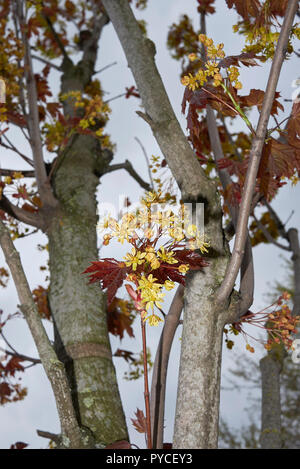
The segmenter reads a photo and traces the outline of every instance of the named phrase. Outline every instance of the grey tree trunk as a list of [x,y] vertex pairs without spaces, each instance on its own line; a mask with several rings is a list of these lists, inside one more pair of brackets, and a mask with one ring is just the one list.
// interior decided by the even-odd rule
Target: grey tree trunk
[[281,414],[280,389],[280,376],[283,364],[284,350],[282,346],[278,344],[278,348],[268,353],[265,357],[260,360],[260,365],[262,381],[262,402],[261,406],[262,410],[261,421],[261,430],[260,441],[262,449],[280,449],[282,445]]
[[[63,152],[59,157],[53,173],[52,184],[55,196],[59,202],[58,208],[52,215],[47,234],[49,238],[50,278],[49,300],[55,328],[55,346],[58,356],[65,364],[71,389],[75,409],[80,426],[89,429],[94,436],[96,445],[101,448],[112,442],[128,438],[127,429],[118,387],[108,334],[105,296],[98,285],[89,285],[87,279],[82,273],[92,261],[98,259],[96,229],[98,219],[95,195],[100,176],[112,158],[107,158],[107,152],[103,152],[98,141],[91,136],[77,134],[67,145]],[[82,92],[91,79],[93,73],[97,48],[92,44],[84,60],[75,65],[68,59],[64,59],[61,87],[61,92],[66,93],[73,90]],[[75,111],[68,99],[64,103],[64,116],[73,116]]]
[[49,241],[50,271],[51,280],[49,297],[52,314],[55,322],[56,334],[55,343],[58,355],[66,365],[74,403],[80,425],[89,428],[93,433],[98,444],[103,445],[118,440],[127,438],[127,431],[118,389],[107,330],[105,298],[98,285],[89,285],[82,273],[92,260],[97,260],[96,228],[97,218],[95,192],[99,180],[94,173],[96,155],[95,140],[88,136],[80,136],[68,150],[61,165],[56,174],[54,184],[55,194],[60,203],[59,211],[52,220],[48,231]]

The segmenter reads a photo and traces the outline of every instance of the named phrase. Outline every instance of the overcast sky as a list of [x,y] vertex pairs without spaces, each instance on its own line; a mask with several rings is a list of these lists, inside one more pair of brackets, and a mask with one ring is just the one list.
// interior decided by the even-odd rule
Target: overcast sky
[[[47,441],[36,436],[36,428],[59,433],[59,428],[54,400],[46,377],[41,367],[36,366],[27,371],[21,382],[28,387],[28,395],[24,401],[0,407],[0,448],[8,448],[10,444],[20,440],[29,443],[31,448],[46,448]],[[181,113],[181,104],[183,89],[179,79],[179,64],[172,59],[166,47],[166,39],[169,26],[178,20],[181,13],[187,13],[193,20],[197,29],[196,0],[149,0],[149,6],[145,11],[136,13],[136,17],[146,19],[149,37],[155,42],[157,51],[156,61],[177,116],[185,131],[186,122]],[[123,98],[111,102],[112,114],[107,129],[116,145],[114,163],[129,159],[144,178],[148,180],[148,173],[143,154],[135,139],[138,136],[149,154],[160,155],[160,151],[146,123],[135,114],[140,102],[134,98],[127,100]],[[135,84],[113,27],[109,25],[105,29],[100,45],[97,70],[114,61],[118,64],[99,75],[108,99],[123,92],[125,88]],[[262,245],[254,249],[256,280],[254,311],[266,306],[264,295],[268,290],[268,284],[285,276],[278,249],[268,245]],[[225,7],[225,0],[216,0],[217,14],[209,17],[207,23],[208,34],[216,43],[224,42],[226,55],[238,54],[243,44],[241,38],[232,32],[232,26],[237,20],[236,14]],[[133,202],[138,201],[142,191],[136,182],[123,170],[103,177],[99,186],[97,196],[100,203],[111,203],[117,205],[120,196],[125,195]],[[143,381],[127,382],[121,379],[128,366],[120,359],[116,359],[120,390],[132,443],[143,446],[143,438],[132,427],[130,421],[137,407],[143,408]],[[44,235],[37,234],[28,239],[18,239],[15,243],[20,252],[25,271],[32,288],[43,283],[44,276],[38,268],[46,263],[46,255],[36,250],[37,243],[44,244],[48,241]],[[178,330],[170,359],[170,368],[167,390],[166,428],[165,441],[171,441],[174,416],[181,332]],[[272,204],[284,222],[294,213],[286,227],[300,227],[299,197],[300,189],[287,184],[281,191]],[[223,392],[221,402],[221,414],[236,427],[247,420],[243,409],[246,404],[246,393]],[[6,335],[18,351],[33,356],[38,356],[27,328],[22,319],[15,319],[5,329]],[[299,63],[295,57],[284,64],[278,87],[283,99],[290,99],[293,91],[292,80],[299,77]],[[264,89],[267,81],[269,65],[243,70],[241,76],[245,94],[252,88]],[[1,289],[0,309],[7,313],[15,313],[18,302],[15,288],[11,280],[7,289]],[[119,347],[136,351],[142,350],[138,326],[135,340],[125,338],[122,343],[112,337],[112,350]],[[245,344],[241,339],[231,352],[224,348],[223,367],[223,380],[227,376],[233,355],[244,349]],[[0,158],[1,167],[26,168],[15,156],[2,151]],[[148,342],[154,354],[161,329],[151,328]],[[115,245],[104,250],[102,255],[119,257],[122,251]],[[57,89],[59,74],[53,71],[52,86]],[[52,325],[45,323],[49,336],[52,337]],[[263,349],[258,347],[255,357],[258,361]],[[244,123],[240,122],[234,129],[245,130]],[[254,127],[258,113],[252,112]],[[5,264],[0,252],[0,266]],[[291,103],[285,103],[288,114]]]

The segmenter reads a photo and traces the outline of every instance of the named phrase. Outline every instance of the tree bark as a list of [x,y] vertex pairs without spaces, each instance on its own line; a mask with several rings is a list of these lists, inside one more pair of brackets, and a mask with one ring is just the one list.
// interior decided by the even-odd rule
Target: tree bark
[[223,326],[226,321],[229,301],[224,301],[221,308],[214,303],[215,292],[222,282],[230,254],[222,229],[222,213],[219,195],[215,183],[208,180],[197,160],[175,116],[154,60],[155,47],[151,40],[144,38],[130,8],[127,0],[103,0],[102,2],[120,40],[143,102],[145,113],[137,113],[148,122],[174,176],[182,192],[183,202],[204,203],[205,211],[205,232],[211,244],[209,255],[209,266],[202,272],[188,274],[185,298],[185,307],[177,407],[173,448],[217,448],[219,393],[220,395],[220,372]]
[[[82,273],[92,261],[98,259],[96,229],[97,217],[96,191],[100,175],[104,173],[111,159],[110,153],[101,150],[99,142],[94,137],[83,135],[76,135],[69,142],[61,154],[52,174],[52,184],[55,196],[59,202],[59,207],[51,218],[47,232],[49,240],[49,249],[50,287],[49,300],[55,328],[55,346],[59,357],[65,364],[72,392],[73,401],[80,426],[89,428],[94,436],[97,447],[101,448],[117,440],[128,440],[128,435],[113,362],[107,327],[106,299],[99,285],[90,285]],[[65,57],[62,64],[61,93],[72,91],[82,91],[92,78],[97,52],[97,44],[102,28],[108,22],[107,18],[104,14],[95,25],[94,42],[88,42],[81,61],[75,66],[70,59]],[[75,111],[68,98],[64,103],[64,112],[66,116],[73,116]]]
[[260,441],[262,449],[278,449],[282,447],[281,414],[280,389],[280,376],[282,369],[284,354],[284,348],[279,344],[275,351],[273,350],[260,360],[260,365],[262,381],[262,397],[261,432]]

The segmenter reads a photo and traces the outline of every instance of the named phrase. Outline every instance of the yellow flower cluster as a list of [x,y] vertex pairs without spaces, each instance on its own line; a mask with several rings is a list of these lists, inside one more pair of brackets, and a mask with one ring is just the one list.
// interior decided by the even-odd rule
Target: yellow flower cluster
[[108,135],[103,135],[103,129],[108,119],[108,116],[111,111],[107,104],[103,103],[101,95],[97,95],[90,97],[84,97],[80,91],[73,90],[60,96],[60,100],[63,102],[69,100],[69,103],[73,104],[75,110],[79,110],[82,109],[81,114],[82,117],[76,127],[67,128],[58,120],[53,123],[46,123],[43,127],[43,132],[46,138],[46,143],[48,151],[56,151],[65,139],[70,137],[74,132],[88,129],[92,131],[94,136],[101,140],[102,147],[112,148],[112,146]]
[[[213,79],[213,86],[217,87],[223,84],[223,78],[220,72],[220,69],[218,65],[218,60],[225,58],[224,45],[223,43],[215,45],[212,39],[203,34],[199,34],[199,40],[206,49],[207,60],[203,68],[200,68],[194,76],[190,73],[184,76],[181,81],[184,86],[188,86],[193,91],[202,86],[211,78]],[[240,81],[238,81],[239,73],[237,67],[229,67],[227,77],[236,89],[241,89],[242,85]],[[190,61],[194,61],[198,58],[196,54],[192,52],[189,56]]]
[[[131,244],[131,250],[123,258],[123,265],[131,268],[131,272],[126,279],[136,285],[144,309],[143,318],[151,325],[158,325],[161,320],[154,313],[154,306],[160,309],[164,296],[163,289],[169,291],[173,289],[175,285],[173,281],[169,280],[159,283],[154,275],[162,265],[166,268],[176,271],[181,274],[186,274],[190,268],[188,263],[182,264],[178,260],[172,246],[183,247],[192,250],[198,249],[203,253],[207,253],[209,245],[204,236],[200,235],[196,226],[190,223],[184,206],[181,207],[179,215],[169,208],[154,211],[150,210],[153,204],[158,205],[163,198],[162,193],[153,191],[145,194],[141,200],[141,206],[133,213],[126,212],[118,221],[110,216],[105,216],[97,226],[98,231],[104,232],[103,239],[104,245],[108,245],[112,239],[117,239],[122,245],[126,241]],[[163,237],[167,242],[157,247],[158,240],[162,241]],[[149,309],[152,313],[147,316]],[[186,219],[181,219],[184,214]]]

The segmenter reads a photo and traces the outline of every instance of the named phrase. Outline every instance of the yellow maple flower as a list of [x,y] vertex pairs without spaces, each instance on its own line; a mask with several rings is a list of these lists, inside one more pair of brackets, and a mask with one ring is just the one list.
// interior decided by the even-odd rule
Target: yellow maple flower
[[126,267],[132,266],[132,267],[134,271],[136,270],[138,265],[140,265],[145,262],[145,258],[146,254],[136,250],[137,249],[133,247],[131,253],[126,253],[128,254],[122,258],[125,260]]
[[178,263],[178,259],[177,261],[174,257],[174,252],[172,251],[166,251],[164,247],[165,246],[161,246],[157,253],[158,256],[162,262],[165,262],[169,264],[173,264]]

